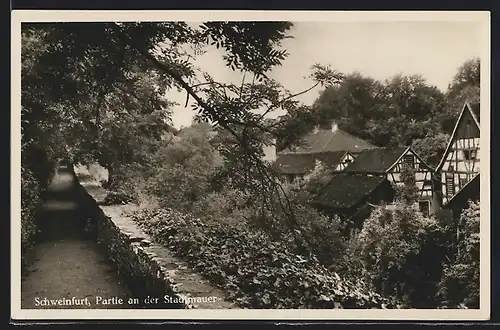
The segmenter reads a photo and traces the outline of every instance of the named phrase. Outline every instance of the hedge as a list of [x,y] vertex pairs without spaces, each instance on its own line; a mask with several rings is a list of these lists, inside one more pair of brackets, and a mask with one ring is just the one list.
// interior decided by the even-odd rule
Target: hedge
[[35,238],[38,232],[36,221],[36,214],[38,206],[40,202],[40,197],[41,191],[39,182],[31,171],[21,166],[21,249],[22,263],[24,264],[26,255],[32,248],[35,242]]

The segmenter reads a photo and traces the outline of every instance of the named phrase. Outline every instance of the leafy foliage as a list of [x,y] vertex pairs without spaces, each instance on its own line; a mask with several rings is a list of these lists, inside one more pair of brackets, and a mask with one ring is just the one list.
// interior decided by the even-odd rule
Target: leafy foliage
[[428,84],[423,77],[417,75],[409,76],[397,75],[385,81],[378,81],[355,72],[344,77],[341,82],[325,89],[320,95],[313,105],[312,110],[316,118],[308,120],[328,125],[331,120],[337,121],[339,128],[379,146],[412,146],[426,162],[432,165],[437,165],[445,148],[458,115],[465,102],[479,102],[479,59],[475,58],[466,62],[459,68],[446,93],[442,93],[435,87]]
[[450,135],[443,133],[437,133],[433,135],[428,134],[426,137],[413,140],[411,147],[417,154],[431,166],[436,166],[440,161],[446,148],[450,138]]
[[292,23],[288,22],[205,22],[201,25],[202,35],[206,43],[225,49],[227,55],[223,55],[228,67],[234,70],[246,70],[256,73],[258,78],[262,78],[267,71],[273,66],[278,65],[284,60],[287,54],[285,50],[276,50],[277,46],[280,46],[280,41],[286,37],[286,32],[292,27]]
[[335,273],[322,266],[317,260],[290,253],[286,245],[271,241],[264,232],[246,229],[242,226],[227,226],[217,222],[203,220],[168,209],[146,210],[133,213],[134,219],[157,240],[163,243],[197,268],[214,283],[224,288],[229,298],[239,303],[241,307],[258,308],[370,308],[391,307],[390,303],[373,292],[363,290],[359,286],[342,279]]
[[34,244],[35,238],[38,232],[38,229],[36,221],[36,216],[38,204],[40,197],[40,193],[41,193],[39,184],[32,172],[22,166],[21,171],[21,255],[24,261],[27,251],[30,251]]
[[[262,143],[267,143],[270,135],[279,135],[278,128],[269,128],[264,116],[251,113],[263,106],[267,106],[266,112],[279,108],[292,108],[295,104],[290,93],[285,91],[276,83],[267,78],[265,73],[286,58],[286,51],[280,48],[280,42],[292,26],[290,22],[204,22],[197,28],[182,22],[171,22],[149,23],[92,23],[32,24],[23,26],[23,36],[33,45],[26,53],[26,69],[23,73],[23,86],[31,86],[24,89],[23,101],[29,116],[40,116],[27,119],[38,129],[38,119],[49,118],[46,122],[59,140],[49,143],[57,148],[57,155],[70,153],[77,163],[97,161],[110,171],[110,189],[119,189],[113,183],[116,171],[133,163],[148,163],[148,154],[168,129],[169,109],[170,104],[165,98],[165,91],[172,88],[182,89],[193,99],[200,118],[224,129],[234,142],[223,156],[234,155],[238,159],[235,167],[254,167],[258,169],[250,176],[258,176],[263,183],[261,188],[270,182],[266,169],[260,158]],[[192,63],[193,55],[188,48],[198,51],[211,44],[224,48],[228,66],[253,76],[252,82],[240,86],[216,84],[208,75],[204,75],[206,81],[200,84]],[[317,73],[313,76],[317,85],[334,81],[333,70],[317,66]],[[49,77],[57,88],[47,89],[45,82]],[[197,86],[209,86],[199,90]],[[217,97],[222,91],[225,97]],[[49,109],[53,117],[47,117]]]
[[459,307],[479,308],[479,256],[480,252],[479,248],[480,242],[479,232],[480,222],[480,206],[478,202],[470,202],[468,208],[463,211],[460,217],[459,232],[457,240],[457,251],[455,257],[452,262],[446,264],[440,284],[440,289],[439,294],[443,299],[445,306],[452,307],[461,306]]
[[419,254],[426,234],[433,228],[434,224],[431,220],[424,218],[421,214],[417,205],[407,205],[398,202],[391,211],[382,207],[376,208],[365,222],[358,238],[359,253],[363,266],[363,276],[373,287],[377,291],[388,296],[393,296],[404,301],[409,306],[413,306],[412,296],[418,289],[421,273],[420,269],[423,265],[413,262]]
[[444,132],[448,134],[451,134],[459,114],[465,102],[479,103],[480,99],[480,62],[479,58],[473,58],[463,63],[458,69],[457,72],[449,86],[446,94],[447,102],[447,106],[444,110],[443,114],[440,119],[440,122]]
[[[36,232],[34,217],[38,197],[46,185],[58,159],[67,158],[76,163],[100,162],[109,172],[107,204],[134,203],[142,198],[158,200],[159,208],[134,213],[135,219],[157,239],[197,267],[214,282],[224,287],[243,307],[292,308],[296,307],[331,308],[391,306],[375,290],[411,305],[433,295],[432,288],[421,288],[422,279],[435,281],[440,271],[425,266],[434,253],[453,256],[443,275],[440,295],[457,305],[476,296],[476,241],[474,221],[465,222],[460,231],[465,239],[451,242],[454,226],[421,217],[411,189],[402,189],[394,211],[376,208],[358,235],[346,238],[339,218],[330,219],[308,206],[309,196],[329,175],[323,171],[313,174],[306,189],[295,189],[280,184],[270,164],[262,160],[262,149],[276,140],[280,149],[299,142],[302,135],[316,125],[331,119],[338,120],[340,128],[382,146],[411,145],[432,165],[439,160],[449,133],[448,127],[462,101],[478,97],[479,61],[468,62],[462,67],[445,95],[418,76],[396,76],[382,83],[358,74],[345,76],[326,66],[312,66],[312,88],[295,94],[267,76],[267,72],[286,58],[287,52],[280,45],[293,24],[286,22],[204,22],[197,28],[182,22],[156,23],[76,23],[23,25],[22,74],[22,201],[23,250],[29,247]],[[224,59],[229,68],[243,72],[242,84],[224,84],[193,67],[193,57],[207,46],[224,49]],[[193,99],[198,124],[175,133],[169,124],[171,107],[167,91],[173,88],[185,90],[188,100]],[[327,88],[312,107],[298,103],[295,97],[318,86]],[[287,114],[275,120],[266,116],[278,110]],[[346,281],[346,277],[366,279],[366,284]],[[464,218],[475,218],[471,210]]]

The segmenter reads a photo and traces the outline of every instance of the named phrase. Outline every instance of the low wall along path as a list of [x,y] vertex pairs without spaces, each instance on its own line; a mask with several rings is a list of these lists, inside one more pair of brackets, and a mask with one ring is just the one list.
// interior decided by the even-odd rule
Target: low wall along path
[[[49,192],[49,198],[44,202],[41,222],[42,240],[34,249],[30,257],[31,261],[23,277],[21,288],[23,309],[40,308],[118,308],[125,309],[146,308],[161,309],[194,308],[212,309],[217,308],[235,308],[234,304],[223,299],[225,293],[211,286],[202,276],[192,270],[167,249],[154,243],[134,222],[123,213],[132,206],[99,206],[105,194],[105,190],[97,184],[86,171],[78,168],[78,179],[73,170],[62,168],[56,176]],[[84,228],[88,219],[93,223],[94,232],[86,232]]]

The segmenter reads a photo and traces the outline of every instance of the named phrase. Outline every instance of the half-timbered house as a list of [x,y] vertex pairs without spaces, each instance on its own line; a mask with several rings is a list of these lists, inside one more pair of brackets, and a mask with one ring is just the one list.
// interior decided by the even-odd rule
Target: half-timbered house
[[313,202],[313,204],[322,209],[349,219],[354,218],[353,222],[359,225],[369,213],[367,205],[374,204],[391,204],[395,196],[394,186],[404,184],[402,175],[405,168],[412,170],[415,183],[418,189],[419,206],[424,215],[428,215],[438,210],[440,206],[440,198],[436,190],[438,186],[434,177],[432,168],[428,165],[409,147],[398,147],[394,148],[376,148],[363,151],[340,173],[334,176],[328,184],[320,190]]
[[440,177],[440,181],[443,207],[451,209],[455,213],[466,207],[468,200],[479,200],[479,184],[480,162],[479,144],[480,140],[480,127],[479,104],[475,104],[465,103],[458,118],[446,149],[441,161],[436,169],[436,174]]
[[432,214],[440,208],[441,204],[440,196],[438,191],[439,183],[435,178],[432,167],[422,160],[415,151],[408,147],[397,147],[395,148],[378,148],[365,151],[358,156],[353,163],[344,170],[349,173],[355,173],[372,174],[376,175],[385,174],[389,182],[394,185],[400,185],[404,184],[402,174],[405,167],[413,172],[414,180],[418,190],[418,196],[420,208],[425,215]]

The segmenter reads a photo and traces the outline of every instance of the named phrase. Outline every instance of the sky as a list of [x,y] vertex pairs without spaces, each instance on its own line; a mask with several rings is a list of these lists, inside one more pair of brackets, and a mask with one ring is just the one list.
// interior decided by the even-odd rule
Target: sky
[[[312,86],[312,82],[306,78],[311,72],[311,66],[317,63],[328,65],[333,69],[346,74],[356,71],[378,80],[383,80],[400,73],[405,75],[420,74],[431,84],[445,91],[459,67],[467,60],[480,55],[481,43],[478,22],[385,22],[297,22],[289,33],[293,38],[284,40],[282,46],[289,54],[281,66],[274,68],[269,75],[293,93],[302,91]],[[226,67],[222,59],[222,50],[207,49],[207,53],[196,59],[195,65],[208,72],[218,81],[240,83],[242,78],[242,73],[232,71]],[[186,96],[185,92],[170,91],[167,98],[182,104],[174,107],[172,119],[175,127],[189,126],[194,114],[190,106],[184,107]],[[318,87],[296,99],[308,105],[312,104],[322,90]]]

